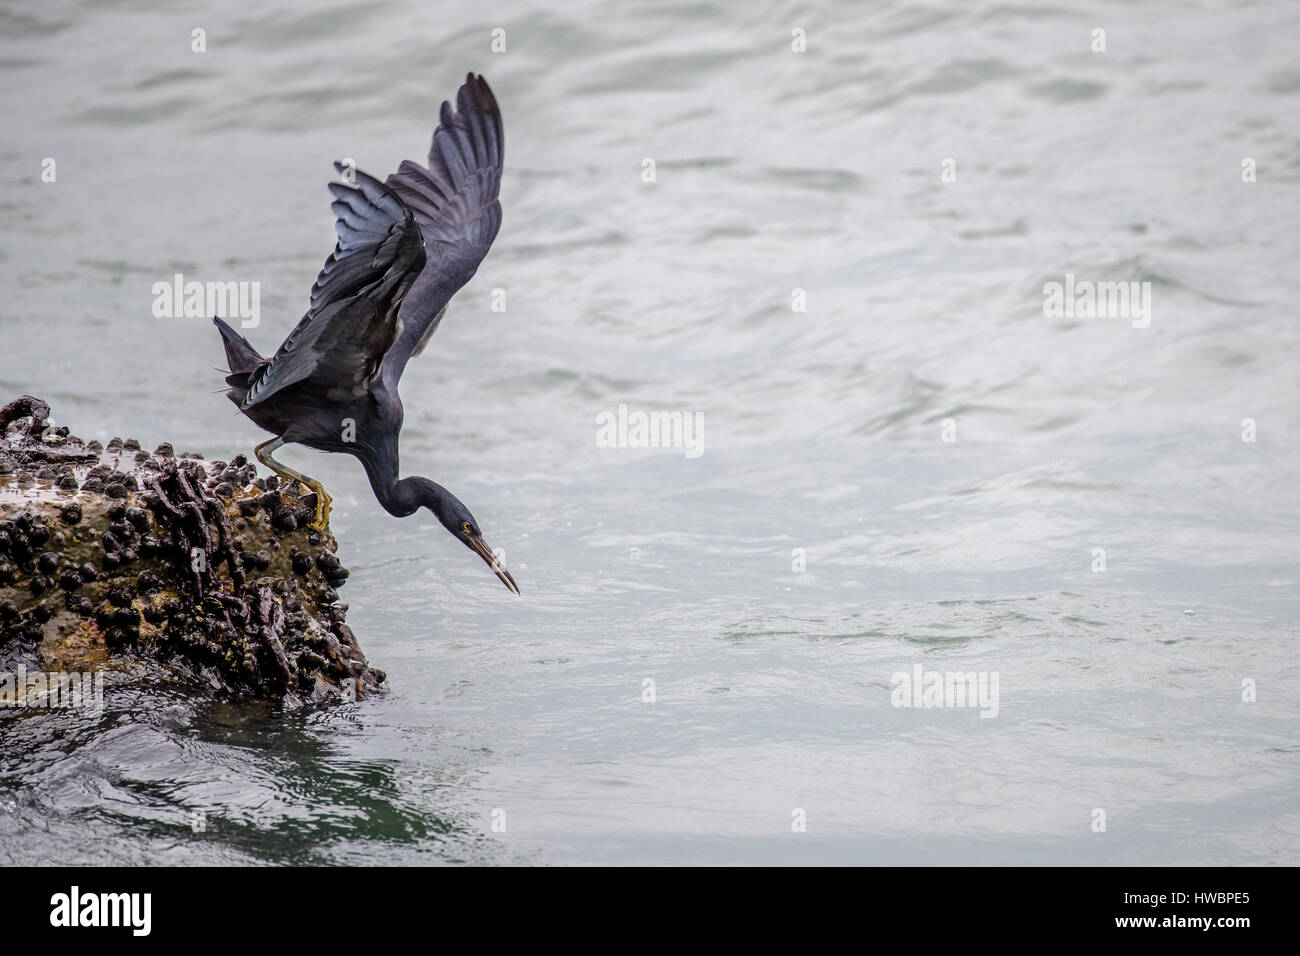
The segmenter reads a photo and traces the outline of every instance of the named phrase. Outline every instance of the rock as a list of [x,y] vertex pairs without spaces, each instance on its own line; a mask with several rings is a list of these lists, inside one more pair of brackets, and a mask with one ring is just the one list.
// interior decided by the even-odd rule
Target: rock
[[[175,456],[169,443],[158,444],[155,459],[141,454],[138,440],[114,438],[106,447],[70,436],[67,428],[46,428],[49,407],[40,399],[24,395],[0,409],[0,485],[0,671],[96,668],[154,672],[222,697],[272,699],[293,706],[315,700],[362,697],[381,688],[386,675],[369,666],[336,599],[347,573],[338,563],[334,536],[309,529],[316,497],[257,477],[242,455],[230,463],[205,461],[191,453]],[[214,491],[207,488],[210,475],[220,476]]]

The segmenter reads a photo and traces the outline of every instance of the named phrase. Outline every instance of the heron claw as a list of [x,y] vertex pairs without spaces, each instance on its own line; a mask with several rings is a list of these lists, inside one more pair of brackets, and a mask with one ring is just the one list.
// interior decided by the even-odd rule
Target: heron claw
[[317,496],[317,508],[315,517],[308,525],[311,529],[323,533],[327,528],[331,510],[332,499],[319,484],[310,488]]

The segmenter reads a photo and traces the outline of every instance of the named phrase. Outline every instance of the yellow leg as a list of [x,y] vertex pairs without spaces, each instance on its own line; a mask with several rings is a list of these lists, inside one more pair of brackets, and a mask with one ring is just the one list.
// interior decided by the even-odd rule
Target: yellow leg
[[316,494],[317,498],[317,509],[315,518],[308,526],[321,533],[327,528],[332,499],[325,491],[320,482],[284,465],[273,458],[271,453],[285,443],[281,439],[275,438],[255,447],[255,455],[260,462],[284,479],[298,482]]

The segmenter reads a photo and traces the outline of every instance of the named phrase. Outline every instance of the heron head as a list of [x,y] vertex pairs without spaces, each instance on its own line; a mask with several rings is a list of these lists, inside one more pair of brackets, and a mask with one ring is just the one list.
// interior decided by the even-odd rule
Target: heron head
[[467,508],[450,493],[446,493],[435,502],[431,509],[444,527],[454,536],[485,561],[496,576],[515,594],[519,594],[519,590],[512,576],[485,541],[477,523]]

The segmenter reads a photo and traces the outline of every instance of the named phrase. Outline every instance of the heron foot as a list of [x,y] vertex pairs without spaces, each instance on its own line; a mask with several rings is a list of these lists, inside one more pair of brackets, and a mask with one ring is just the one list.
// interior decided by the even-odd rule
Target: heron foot
[[307,526],[318,532],[324,532],[327,526],[330,514],[331,497],[326,493],[321,483],[276,461],[272,456],[272,452],[285,444],[281,438],[274,438],[255,447],[255,457],[285,481],[297,481],[299,485],[315,493],[317,497],[317,508],[315,517]]
[[307,526],[318,532],[324,532],[327,528],[331,510],[332,498],[325,491],[322,485],[314,480],[302,483],[317,496],[317,508],[315,517]]

